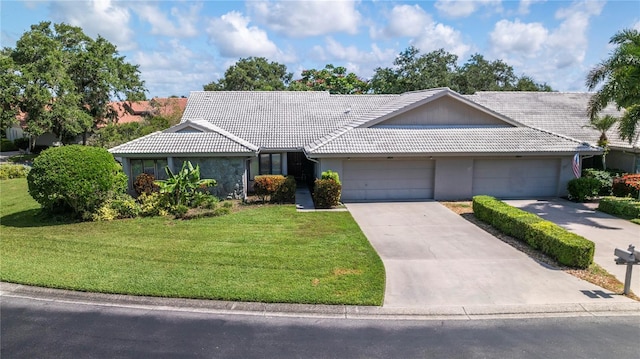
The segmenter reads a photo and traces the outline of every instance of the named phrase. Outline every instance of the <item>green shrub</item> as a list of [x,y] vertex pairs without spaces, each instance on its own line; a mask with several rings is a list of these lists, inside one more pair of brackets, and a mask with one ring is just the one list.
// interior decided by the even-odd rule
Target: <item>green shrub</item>
[[0,152],[15,151],[19,150],[13,142],[5,138],[1,138],[3,139],[0,139]]
[[603,197],[599,203],[598,210],[612,215],[621,217],[629,219],[640,218],[640,201],[631,198]]
[[568,182],[567,189],[569,193],[569,198],[576,201],[580,202],[584,202],[587,198],[591,198],[597,196],[601,189],[601,183],[598,179],[587,177],[582,177],[573,179]]
[[338,173],[331,170],[328,170],[321,173],[321,179],[329,179],[333,180],[339,184],[341,184]]
[[215,196],[208,193],[196,192],[193,196],[191,204],[193,208],[215,209],[220,200],[219,198]]
[[87,218],[101,207],[104,202],[118,194],[126,192],[127,179],[119,165],[106,149],[76,145],[67,146],[50,148],[44,151],[34,159],[32,168],[27,177],[29,193],[42,206],[45,211],[69,213],[75,216]]
[[538,249],[554,258],[560,263],[564,265],[581,268],[585,268],[592,264],[595,245],[590,241],[582,237],[569,232],[553,223],[544,220],[538,216],[511,206],[490,196],[474,196],[473,201],[474,215],[479,219],[490,224],[502,232],[526,243],[532,247]]
[[26,178],[29,171],[29,168],[22,165],[2,164],[0,167],[0,180],[12,179],[17,178]]
[[152,192],[154,193],[148,194],[143,193],[136,199],[140,205],[140,215],[146,217],[161,216],[165,216],[170,213],[171,205],[169,197],[170,195],[156,192]]
[[316,179],[314,185],[314,190],[313,195],[314,203],[316,208],[325,209],[331,208],[339,205],[340,201],[341,191],[341,184],[333,179]]
[[600,170],[591,168],[583,169],[583,177],[590,178],[594,178],[600,182],[600,189],[598,195],[603,196],[607,196],[611,195],[613,180],[615,176],[612,172],[604,170]]
[[271,197],[271,201],[277,203],[295,203],[296,182],[294,176],[287,176],[285,180],[279,185]]
[[27,150],[29,146],[29,138],[27,137],[21,137],[23,138],[18,138],[14,140],[14,143],[15,145],[18,149]]
[[186,215],[189,210],[189,207],[185,205],[181,204],[178,204],[171,207],[171,213],[177,218],[182,218]]

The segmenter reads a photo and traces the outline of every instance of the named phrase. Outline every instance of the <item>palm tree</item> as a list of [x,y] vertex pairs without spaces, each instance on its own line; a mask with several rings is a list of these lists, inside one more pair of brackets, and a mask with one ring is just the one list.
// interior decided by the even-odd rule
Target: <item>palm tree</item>
[[620,123],[619,130],[621,138],[627,140],[631,143],[636,137],[637,128],[640,121],[640,31],[633,29],[624,29],[615,34],[611,39],[609,43],[618,45],[609,58],[599,64],[589,72],[585,83],[589,90],[593,90],[602,82],[602,87],[593,95],[589,103],[588,110],[589,114],[592,119],[610,103],[614,101],[619,109],[625,109],[623,116],[619,119]]
[[600,131],[601,134],[597,144],[603,148],[602,163],[604,171],[606,168],[606,156],[609,150],[608,144],[609,142],[606,132],[617,122],[618,122],[618,118],[610,115],[606,115],[603,117],[595,116],[590,119],[589,125],[583,127],[593,128],[592,129]]

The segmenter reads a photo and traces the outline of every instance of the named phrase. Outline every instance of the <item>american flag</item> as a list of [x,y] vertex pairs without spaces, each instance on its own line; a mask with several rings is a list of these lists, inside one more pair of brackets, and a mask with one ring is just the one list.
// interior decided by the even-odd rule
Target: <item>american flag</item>
[[576,178],[580,178],[581,176],[580,166],[581,167],[580,161],[580,157],[579,153],[576,153],[573,158],[572,165],[573,172]]

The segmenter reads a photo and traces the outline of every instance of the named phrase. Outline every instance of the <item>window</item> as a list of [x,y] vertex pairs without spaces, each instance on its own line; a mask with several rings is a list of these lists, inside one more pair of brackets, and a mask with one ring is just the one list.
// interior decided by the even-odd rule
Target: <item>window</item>
[[282,174],[281,154],[273,153],[275,154],[259,154],[259,175],[276,174]]
[[131,161],[130,159],[131,177],[134,181],[136,177],[142,173],[153,175],[157,179],[166,179],[167,177],[165,169],[167,165],[167,159],[132,159]]

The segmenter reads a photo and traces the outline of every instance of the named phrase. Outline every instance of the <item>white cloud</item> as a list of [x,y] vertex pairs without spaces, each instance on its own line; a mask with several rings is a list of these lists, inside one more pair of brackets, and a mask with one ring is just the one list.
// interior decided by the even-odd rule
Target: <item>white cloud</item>
[[456,54],[459,58],[463,58],[470,51],[471,46],[465,43],[460,32],[449,26],[439,23],[433,23],[423,29],[422,33],[411,42],[414,45],[424,52],[429,52],[440,49],[442,48],[451,53]]
[[322,35],[341,32],[352,34],[357,33],[361,17],[355,6],[356,2],[352,0],[344,0],[326,1],[316,0],[294,1],[276,1],[260,0],[248,2],[249,10],[257,22],[264,24],[270,29],[286,36],[293,37],[304,37]]
[[404,37],[402,36],[411,37],[418,36],[427,25],[433,22],[430,15],[425,12],[419,5],[400,5],[394,7],[387,17],[388,21],[387,25],[382,29],[371,28],[370,34],[372,38],[377,38]]
[[498,12],[502,11],[501,0],[438,0],[434,5],[443,16],[454,18],[468,17],[482,7],[489,7],[493,8]]
[[519,5],[518,12],[520,14],[524,15],[529,14],[529,9],[532,4],[537,3],[544,2],[547,0],[521,0]]
[[108,0],[94,0],[90,1],[52,2],[50,6],[51,15],[57,22],[65,22],[71,25],[81,27],[86,34],[92,37],[100,35],[108,40],[117,46],[119,50],[124,51],[132,49],[136,47],[133,37],[134,33],[129,24],[130,16],[129,10],[121,3]]
[[[196,27],[199,13],[202,8],[202,4],[194,4],[189,7],[188,11],[184,12],[176,7],[172,7],[170,11],[171,18],[157,6],[149,3],[134,3],[131,10],[135,11],[138,17],[148,22],[151,26],[151,33],[155,35],[163,35],[175,37],[192,37],[198,34]],[[174,25],[174,20],[178,24]]]
[[636,22],[632,27],[632,28],[637,30],[640,31],[640,20]]
[[312,48],[310,52],[311,57],[316,61],[344,63],[346,68],[350,71],[362,77],[370,77],[373,73],[373,68],[387,66],[394,61],[397,51],[394,49],[380,49],[374,42],[371,46],[371,49],[367,51],[360,50],[355,46],[346,46],[330,37],[326,37],[324,46],[317,45]]
[[517,19],[513,22],[503,19],[496,23],[494,29],[490,34],[490,41],[495,52],[501,57],[511,53],[520,53],[526,56],[532,55],[539,51],[548,39],[548,30],[540,23],[523,23]]
[[254,26],[249,26],[250,19],[235,11],[233,11],[219,17],[211,20],[207,29],[210,41],[216,45],[221,55],[225,57],[236,57],[259,56],[270,58],[276,57],[279,53],[277,46],[268,37],[266,32]]

